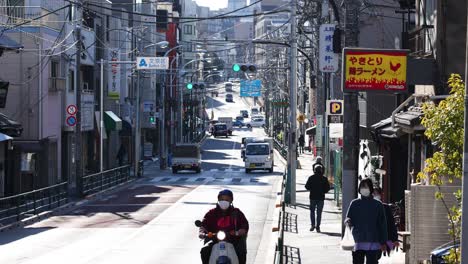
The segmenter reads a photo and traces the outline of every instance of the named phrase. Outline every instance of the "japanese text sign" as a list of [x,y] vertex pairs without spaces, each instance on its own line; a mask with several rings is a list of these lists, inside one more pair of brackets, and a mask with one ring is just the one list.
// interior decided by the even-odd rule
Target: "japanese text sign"
[[361,49],[345,49],[343,55],[344,83],[343,90],[348,92],[353,91],[381,91],[406,92],[407,86],[406,80],[407,76],[407,50],[383,50]]
[[261,80],[241,80],[240,87],[240,96],[243,97],[257,97],[261,96]]
[[335,29],[335,24],[323,24],[320,26],[319,53],[319,70],[322,72],[336,72],[338,69],[338,63],[339,59],[338,54],[333,53],[333,36]]
[[137,57],[137,62],[136,60],[137,66],[137,70],[153,69],[160,70],[167,70],[169,65],[169,58],[167,57]]
[[[118,100],[120,97],[120,91],[121,73],[121,69],[119,64],[112,64],[111,62],[109,63],[108,74],[109,78],[108,85],[108,97],[111,99]],[[114,61],[119,61],[120,55],[120,50],[118,49],[109,49],[109,55],[110,61]]]

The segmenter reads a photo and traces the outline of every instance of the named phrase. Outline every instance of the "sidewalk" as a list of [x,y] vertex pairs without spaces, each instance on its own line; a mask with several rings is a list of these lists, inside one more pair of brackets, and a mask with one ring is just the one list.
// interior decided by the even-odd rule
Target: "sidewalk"
[[309,193],[305,188],[305,184],[309,176],[313,174],[312,167],[314,160],[314,155],[308,152],[299,156],[301,168],[296,171],[296,199],[297,207],[288,207],[286,210],[291,220],[291,232],[285,232],[284,243],[288,250],[288,258],[286,263],[325,263],[344,264],[352,263],[351,252],[341,250],[340,246],[341,234],[341,208],[337,208],[333,199],[333,189],[327,194],[322,216],[321,233],[314,232],[309,231],[311,225],[310,221],[309,198]]
[[[307,152],[299,156],[299,161],[302,169],[296,169],[296,207],[287,207],[286,211],[287,215],[290,220],[288,231],[284,233],[284,244],[286,247],[285,255],[288,256],[284,263],[295,263],[348,264],[352,263],[352,255],[350,251],[343,251],[340,246],[342,221],[341,208],[337,207],[334,200],[333,190],[326,194],[325,203],[322,215],[321,233],[314,232],[309,231],[311,225],[310,221],[309,198],[309,193],[305,188],[305,184],[309,176],[313,174],[312,167],[314,160],[313,154]],[[387,263],[398,264],[404,264],[404,255],[400,251],[394,254],[391,259],[384,257],[378,262],[383,264]]]

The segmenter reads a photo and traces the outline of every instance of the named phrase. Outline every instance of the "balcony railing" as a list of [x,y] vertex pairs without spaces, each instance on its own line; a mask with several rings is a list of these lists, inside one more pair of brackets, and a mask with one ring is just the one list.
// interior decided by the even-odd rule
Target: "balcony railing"
[[36,20],[32,20],[38,17],[46,14],[52,11],[40,6],[0,6],[0,23],[8,25],[13,25],[27,22],[27,26],[45,26],[56,29],[60,29],[63,24],[63,16],[64,12],[63,10],[56,13],[53,13]]
[[419,57],[430,57],[434,55],[430,47],[431,43],[430,42],[434,39],[433,32],[433,26],[427,25],[426,26],[422,26],[410,32],[409,31],[408,39],[409,47],[411,51],[411,55]]

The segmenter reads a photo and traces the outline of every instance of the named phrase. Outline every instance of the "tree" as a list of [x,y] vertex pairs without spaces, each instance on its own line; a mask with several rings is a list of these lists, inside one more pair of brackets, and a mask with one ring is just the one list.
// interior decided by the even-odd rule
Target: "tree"
[[[426,166],[423,171],[418,175],[419,179],[426,179],[432,184],[440,188],[446,182],[452,183],[455,180],[461,179],[462,175],[463,144],[464,132],[463,126],[464,120],[464,101],[465,85],[458,74],[452,74],[448,80],[448,84],[450,88],[450,95],[438,104],[431,102],[427,102],[423,104],[423,108],[424,116],[421,123],[426,127],[425,136],[432,141],[436,148],[432,157],[426,160]],[[459,190],[454,194],[459,202],[456,206],[449,208],[445,202],[444,197],[441,192],[436,192],[436,198],[442,201],[447,210],[449,222],[450,221],[449,232],[454,242],[460,238],[461,224],[461,190]],[[460,262],[460,255],[458,249],[452,249],[450,255],[446,257],[447,263],[455,264]]]

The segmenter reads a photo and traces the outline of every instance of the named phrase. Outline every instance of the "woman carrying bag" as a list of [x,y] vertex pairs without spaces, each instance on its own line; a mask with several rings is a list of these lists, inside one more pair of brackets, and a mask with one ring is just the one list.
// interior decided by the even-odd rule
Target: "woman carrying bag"
[[[352,228],[352,234],[355,242],[354,249],[352,253],[353,260],[353,264],[378,264],[378,257],[381,252],[386,250],[387,232],[387,226],[384,208],[381,202],[374,199],[372,195],[373,191],[373,184],[371,179],[363,179],[359,185],[359,192],[362,196],[352,201],[348,209],[345,222],[348,228]],[[367,262],[363,262],[365,258]]]

